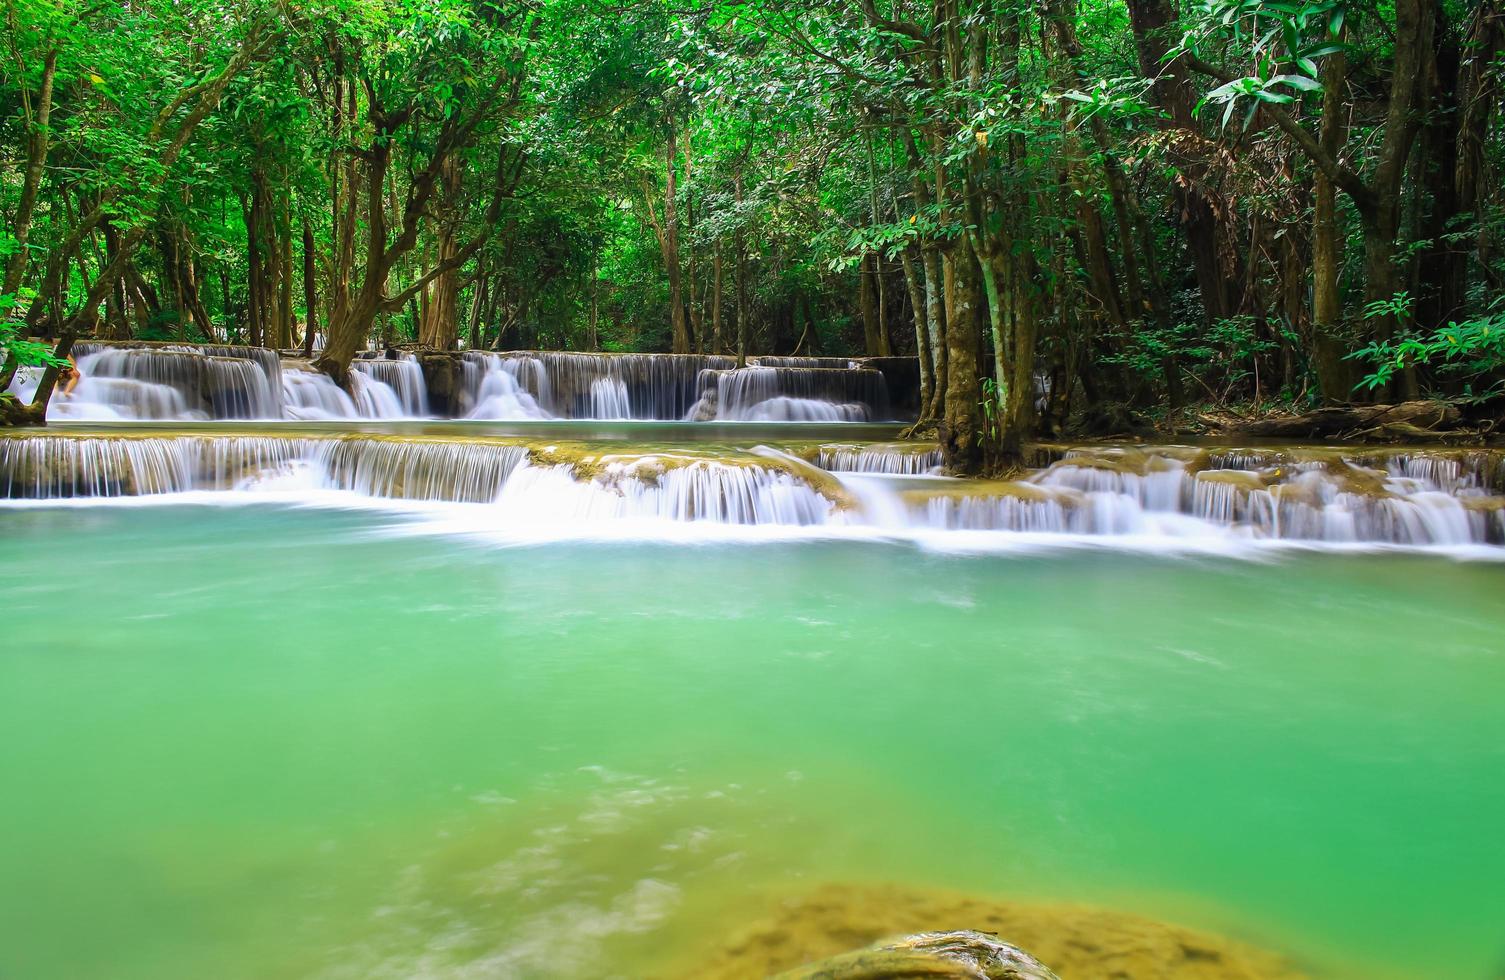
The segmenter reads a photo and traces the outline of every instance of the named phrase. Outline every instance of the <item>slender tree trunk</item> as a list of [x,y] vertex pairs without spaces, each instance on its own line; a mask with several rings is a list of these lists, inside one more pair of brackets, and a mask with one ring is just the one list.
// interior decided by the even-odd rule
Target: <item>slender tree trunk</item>
[[875,304],[875,277],[872,272],[874,263],[872,254],[868,254],[861,257],[857,284],[860,314],[862,319],[864,336],[864,352],[870,356],[880,355],[881,345],[879,337],[880,328],[878,314]]
[[318,329],[315,257],[315,245],[312,227],[308,219],[302,220],[302,266],[303,294],[306,311],[302,350],[304,358],[311,358]]
[[721,248],[719,242],[714,253],[711,310],[713,345],[712,353],[719,354],[724,350],[721,313],[722,307],[723,277],[722,279],[723,267]]
[[915,330],[917,355],[919,364],[920,382],[919,412],[922,416],[934,395],[933,361],[926,318],[926,305],[925,288],[917,271],[912,248],[906,248],[900,255],[910,300]]
[[261,225],[259,196],[254,191],[245,210],[245,225],[247,233],[247,310],[248,342],[253,346],[260,346],[263,341],[263,305],[262,262],[259,238]]
[[[747,267],[745,233],[740,222],[734,235],[736,289],[737,369],[745,367],[749,341],[749,318],[747,288]],[[739,166],[734,179],[734,199],[740,214],[744,198],[744,188],[742,172]]]
[[[1337,218],[1335,183],[1320,167],[1314,176],[1313,270],[1313,364],[1322,398],[1330,403],[1350,398],[1352,382],[1340,329],[1342,316],[1340,286],[1343,241]],[[1324,90],[1320,142],[1325,151],[1336,157],[1346,138],[1346,123],[1343,107],[1346,66],[1345,55],[1341,51],[1325,58],[1321,71]]]
[[48,49],[44,58],[43,73],[34,119],[29,119],[27,157],[20,197],[12,224],[11,234],[15,250],[8,261],[0,294],[15,295],[23,279],[28,259],[27,242],[50,144],[50,131],[49,127],[57,60],[57,49]]

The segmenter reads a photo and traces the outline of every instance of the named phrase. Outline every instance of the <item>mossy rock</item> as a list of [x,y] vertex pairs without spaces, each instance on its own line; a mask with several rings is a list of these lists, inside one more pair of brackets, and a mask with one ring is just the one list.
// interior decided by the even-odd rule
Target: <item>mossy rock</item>
[[[666,975],[699,980],[745,980],[779,974],[814,979],[810,965],[874,945],[894,945],[884,937],[924,934],[940,930],[963,930],[1006,939],[1068,979],[1101,980],[1305,980],[1305,975],[1282,957],[1236,941],[1171,924],[1091,906],[1008,902],[951,892],[886,885],[829,885],[799,896],[766,902],[766,914],[708,950],[692,952],[694,959]],[[972,977],[978,973],[910,973],[889,976]],[[831,974],[867,978],[874,974]]]

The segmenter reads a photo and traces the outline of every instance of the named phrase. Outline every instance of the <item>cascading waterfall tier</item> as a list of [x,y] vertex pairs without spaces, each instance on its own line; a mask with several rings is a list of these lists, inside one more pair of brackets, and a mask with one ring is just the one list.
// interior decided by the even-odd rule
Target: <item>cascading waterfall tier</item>
[[[492,352],[359,354],[351,363],[349,382],[343,388],[313,370],[307,361],[259,347],[88,341],[74,345],[82,379],[72,393],[54,392],[48,415],[59,421],[133,421],[393,419],[447,417],[500,420],[537,419],[856,422],[894,419],[895,390],[903,413],[912,411],[914,358],[753,357],[739,370],[733,358],[719,355],[607,354],[565,352]],[[27,401],[36,385],[31,372],[22,372],[11,390]]]
[[352,362],[351,392],[345,391],[301,361],[289,361],[285,368],[277,351],[252,346],[87,342],[76,343],[72,351],[81,373],[80,383],[69,396],[57,391],[49,405],[49,418],[58,421],[95,421],[304,420],[354,418],[396,419],[426,417],[428,400],[423,373],[416,359],[405,352],[394,358],[364,357]]
[[562,418],[585,419],[804,421],[867,421],[892,417],[886,374],[850,358],[750,357],[748,366],[737,370],[734,358],[714,355],[594,354],[568,352],[465,352],[462,382],[466,417],[490,419]]
[[605,354],[566,352],[517,352],[497,353],[473,351],[464,353],[466,369],[463,381],[470,406],[469,418],[565,418],[673,420],[683,419],[700,396],[699,380],[703,371],[734,367],[735,359],[715,355]]
[[119,345],[79,341],[72,350],[82,378],[71,396],[55,398],[49,405],[49,417],[62,420],[90,420],[113,419],[138,420],[259,419],[282,417],[282,387],[280,362],[276,352],[264,349],[221,345]]
[[850,499],[836,480],[811,479],[796,466],[749,455],[723,459],[690,452],[605,452],[573,444],[531,445],[509,441],[367,436],[198,435],[128,436],[45,434],[0,436],[0,497],[19,499],[102,498],[229,490],[274,493],[335,489],[370,498],[493,505],[518,521],[647,518],[753,525],[764,524],[812,525],[828,522]]
[[812,461],[822,469],[837,472],[907,475],[929,474],[937,471],[943,462],[941,450],[937,447],[918,443],[876,443],[872,444],[853,444],[823,445],[816,448]]
[[362,417],[375,418],[409,418],[425,416],[428,412],[427,388],[422,370],[416,358],[404,352],[395,357],[359,357],[351,362],[351,368],[360,377],[353,384],[357,409]]
[[1088,535],[1195,535],[1212,526],[1243,537],[1284,540],[1413,545],[1505,544],[1505,453],[1498,451],[1338,450],[1321,449],[1209,451],[1190,449],[1093,449],[1068,450],[1062,459],[1019,481],[985,484],[958,483],[939,492],[906,491],[910,506],[924,509],[931,525],[955,529],[1059,532]]
[[1243,452],[1184,449],[1078,449],[1017,481],[965,481],[926,475],[932,446],[839,444],[742,451],[625,449],[619,445],[417,436],[217,434],[105,435],[19,432],[0,436],[0,497],[38,499],[127,496],[222,490],[275,493],[334,490],[371,498],[485,505],[493,516],[516,523],[593,522],[637,518],[741,524],[866,526],[888,532],[953,530],[1176,538],[1226,538],[1419,546],[1505,545],[1505,451],[1301,449]]
[[[858,422],[891,417],[886,380],[880,371],[858,367],[792,366],[765,366],[761,363],[738,369],[714,369],[703,372],[700,381],[703,394],[689,415],[694,420]],[[788,362],[793,358],[769,358]]]

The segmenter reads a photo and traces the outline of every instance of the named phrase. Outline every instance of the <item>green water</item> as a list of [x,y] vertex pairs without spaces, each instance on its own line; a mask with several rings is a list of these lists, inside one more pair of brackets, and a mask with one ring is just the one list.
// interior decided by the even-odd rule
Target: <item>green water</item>
[[1277,949],[1321,977],[1491,977],[1505,959],[1505,566],[1410,556],[1288,556],[1266,563],[1079,551],[1027,556],[943,556],[894,545],[829,542],[684,546],[584,543],[510,549],[454,537],[390,535],[398,516],[266,506],[0,510],[0,592],[7,611],[0,670],[0,976],[17,979],[650,975],[658,962],[747,914],[753,891],[797,893],[830,881],[888,881],[950,887],[1006,898],[1079,900],[1201,927]]

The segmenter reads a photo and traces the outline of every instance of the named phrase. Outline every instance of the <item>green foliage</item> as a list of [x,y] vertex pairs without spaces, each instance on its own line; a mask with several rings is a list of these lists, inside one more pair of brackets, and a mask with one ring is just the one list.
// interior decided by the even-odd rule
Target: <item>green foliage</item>
[[1243,128],[1248,130],[1261,104],[1284,105],[1298,101],[1303,94],[1322,92],[1318,61],[1347,48],[1340,40],[1346,15],[1346,0],[1203,0],[1197,11],[1198,30],[1186,33],[1177,51],[1196,55],[1219,46],[1232,45],[1248,54],[1251,72],[1226,82],[1209,91],[1197,106],[1198,111],[1209,105],[1224,107],[1219,126],[1226,128],[1241,101],[1246,105]]
[[1451,323],[1427,336],[1407,337],[1396,340],[1376,340],[1349,355],[1351,359],[1367,362],[1374,368],[1354,387],[1365,390],[1373,390],[1388,385],[1398,372],[1421,366],[1429,366],[1464,380],[1463,394],[1466,399],[1483,400],[1505,394],[1505,381],[1500,376],[1505,373],[1505,312],[1497,312],[1489,315]]

